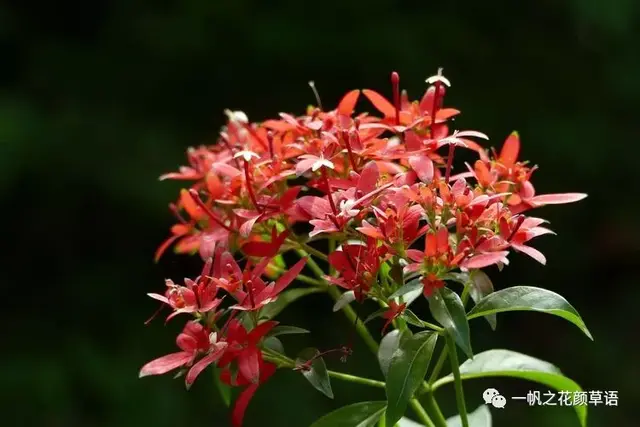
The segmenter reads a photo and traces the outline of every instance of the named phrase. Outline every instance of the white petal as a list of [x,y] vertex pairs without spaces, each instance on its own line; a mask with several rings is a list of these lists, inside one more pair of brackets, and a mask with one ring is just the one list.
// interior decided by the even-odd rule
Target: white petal
[[429,84],[433,84],[438,81],[443,83],[444,84],[449,87],[451,87],[450,81],[445,77],[442,75],[438,74],[430,77],[425,80]]
[[230,121],[234,122],[247,123],[249,122],[247,115],[242,111],[232,111],[228,109],[227,109],[223,111],[227,116],[229,120]]
[[233,157],[236,158],[242,157],[245,161],[249,161],[253,158],[259,159],[259,155],[253,152],[245,150],[236,153]]

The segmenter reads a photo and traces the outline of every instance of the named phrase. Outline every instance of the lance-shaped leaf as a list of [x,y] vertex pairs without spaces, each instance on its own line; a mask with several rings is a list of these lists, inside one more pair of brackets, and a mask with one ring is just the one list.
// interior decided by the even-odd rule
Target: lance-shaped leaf
[[[492,427],[492,418],[491,413],[487,405],[481,405],[475,410],[467,414],[468,416],[469,427]],[[460,415],[455,416],[451,417],[446,420],[447,427],[461,427],[463,426]]]
[[300,334],[305,334],[311,332],[302,328],[291,326],[282,325],[278,325],[271,330],[269,336],[274,337],[279,335]]
[[383,401],[371,401],[369,402],[361,402],[345,406],[325,415],[313,423],[310,427],[373,427],[378,421],[384,412],[387,403]]
[[386,391],[388,403],[385,416],[387,425],[392,426],[404,415],[409,402],[422,383],[427,372],[431,358],[437,339],[438,334],[428,331],[424,331],[416,334],[405,342],[401,344],[392,357],[386,380]]
[[[572,380],[564,376],[558,368],[549,363],[524,354],[502,349],[495,349],[476,354],[474,358],[466,361],[460,365],[460,372],[462,380],[487,377],[514,377],[540,383],[558,391],[581,392],[581,387]],[[573,405],[582,426],[586,427],[587,411],[587,406]],[[432,386],[434,390],[443,385],[454,381],[454,377],[450,374],[434,382]]]
[[460,297],[453,291],[445,287],[435,291],[429,299],[429,306],[434,319],[440,323],[454,339],[456,343],[465,353],[468,357],[472,358],[473,356],[470,340],[470,331],[465,311]]
[[260,318],[269,320],[275,317],[290,304],[294,302],[298,299],[311,294],[325,291],[322,288],[313,288],[298,288],[286,290],[279,295],[276,300],[266,305],[260,312]]
[[375,311],[366,317],[366,318],[363,322],[363,324],[366,324],[376,318],[382,317],[382,315],[388,311],[388,307],[383,307]]
[[413,280],[402,286],[388,298],[391,299],[398,298],[404,295],[415,291],[419,289],[422,290],[423,286],[419,278]]
[[263,341],[263,345],[264,347],[273,351],[279,354],[285,354],[285,352],[284,347],[282,343],[277,337],[273,336],[269,336]]
[[231,404],[231,387],[220,380],[221,369],[216,366],[213,366],[212,369],[214,377],[214,381],[217,389],[224,403],[229,408]]
[[336,302],[333,307],[333,312],[336,312],[340,310],[352,302],[356,299],[354,291],[347,291],[342,294]]
[[[470,282],[469,293],[475,304],[494,291],[493,283],[492,282],[488,275],[481,270],[473,270],[470,274]],[[497,317],[495,313],[486,314],[485,318],[493,330],[495,330],[497,326]]]
[[314,348],[306,348],[300,352],[296,360],[296,365],[312,386],[333,400],[333,394],[327,369],[324,360],[320,357],[316,357],[319,353],[318,349]]
[[508,311],[533,311],[547,313],[555,315],[565,319],[579,327],[589,338],[593,340],[592,336],[578,313],[572,305],[568,303],[566,299],[554,292],[536,287],[524,286],[516,286],[495,292],[485,297],[477,303],[475,307],[468,313],[468,319]]
[[400,346],[403,343],[412,336],[411,331],[407,329],[401,332],[402,331],[396,329],[385,335],[381,340],[378,352],[378,359],[382,373],[386,377],[387,375],[392,356]]
[[415,326],[422,328],[428,328],[433,329],[432,326],[423,321],[412,311],[408,309],[405,309],[401,317],[403,319],[408,323]]

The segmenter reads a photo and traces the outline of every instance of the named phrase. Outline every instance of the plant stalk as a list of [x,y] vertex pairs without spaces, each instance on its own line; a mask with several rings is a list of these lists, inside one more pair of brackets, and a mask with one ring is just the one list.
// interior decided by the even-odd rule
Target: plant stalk
[[437,427],[447,427],[447,423],[445,418],[440,409],[434,396],[432,392],[429,392],[426,397],[426,405],[429,410],[432,417],[434,417],[434,425]]
[[[384,382],[362,377],[335,371],[328,370],[328,376],[344,381],[379,388],[385,388],[385,384]],[[268,349],[263,349],[263,355],[264,359],[270,362],[275,363],[282,367],[293,368],[297,367],[295,361],[283,355]]]
[[460,373],[456,345],[452,337],[451,338],[447,333],[446,338],[450,362],[454,379],[455,390],[457,405],[462,424],[462,427],[469,427],[469,423],[467,415],[461,376]]
[[[428,427],[437,427],[431,419],[428,414],[417,399],[415,398],[410,400],[410,405],[420,420],[422,422]],[[446,423],[445,426],[446,427]]]
[[[350,321],[354,323],[357,331],[365,343],[374,354],[377,355],[379,347],[378,343],[373,337],[363,322],[359,320],[357,315],[351,306],[348,304],[341,308],[345,315]],[[438,427],[433,422],[418,400],[414,398],[410,401],[410,405],[424,424],[428,427]],[[302,257],[308,256],[308,260],[307,264],[318,277],[320,279],[324,280],[324,272],[312,258],[308,254],[302,247],[295,251]],[[329,286],[328,293],[335,301],[339,300],[342,294],[335,286]],[[386,383],[365,379],[368,385],[375,385],[371,381],[382,384],[382,388],[386,388]],[[329,375],[343,375],[335,372],[329,371]],[[430,390],[429,384],[423,383],[426,388]],[[341,376],[336,378],[347,380],[346,378]],[[351,375],[343,374],[349,377]],[[446,427],[446,422],[443,426]]]

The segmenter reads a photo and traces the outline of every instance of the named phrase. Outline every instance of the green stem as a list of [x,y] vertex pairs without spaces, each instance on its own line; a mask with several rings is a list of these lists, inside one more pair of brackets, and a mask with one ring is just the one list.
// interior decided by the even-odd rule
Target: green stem
[[435,423],[434,423],[436,427],[447,427],[447,423],[445,418],[440,409],[434,396],[432,392],[429,392],[426,397],[426,405],[429,410],[432,417],[434,417]]
[[302,249],[306,252],[311,254],[324,261],[328,261],[328,259],[327,255],[320,251],[314,248],[306,243],[298,241],[288,239],[287,241],[292,244],[297,246],[298,248]]
[[[410,405],[418,417],[424,424],[425,426],[430,427],[436,427],[436,426],[418,400],[414,398],[410,400]],[[445,426],[446,427],[446,423]]]
[[385,388],[385,383],[383,382],[367,378],[355,376],[348,374],[343,373],[334,371],[328,371],[328,376],[345,381],[379,388]]
[[423,321],[421,319],[423,326],[433,330],[439,333],[443,333],[445,329],[439,326],[429,322]]
[[[361,320],[359,320],[357,315],[351,306],[347,304],[342,309],[348,319],[355,324],[356,329],[358,333],[372,352],[377,355],[379,347],[378,343],[373,337]],[[436,427],[431,420],[426,412],[417,399],[413,399],[409,402],[416,413],[427,427]],[[324,272],[312,258],[308,257],[307,266],[322,280],[324,276]],[[327,289],[329,294],[335,301],[339,300],[342,294],[337,288],[331,286]],[[304,249],[295,249],[299,255],[303,257],[308,256]],[[385,383],[381,383],[383,388],[387,387]],[[332,375],[331,370],[328,375]],[[429,385],[423,384],[427,387]],[[340,379],[346,379],[344,377]],[[368,385],[372,385],[370,382]]]
[[442,350],[440,355],[430,377],[429,378],[428,383],[431,384],[435,381],[436,381],[446,360],[448,355],[447,352],[447,347],[444,347]]
[[[385,384],[384,382],[335,371],[327,370],[328,376],[344,381],[379,388],[385,388]],[[277,352],[267,349],[263,349],[263,356],[265,360],[277,364],[281,367],[292,368],[296,367],[295,361]]]
[[[370,333],[365,325],[358,317],[356,313],[351,306],[348,304],[341,308],[345,315],[352,324],[354,324],[357,331],[371,351],[375,354],[377,354],[379,346],[377,342]],[[329,287],[328,292],[331,297],[336,301],[338,301],[342,294],[336,287]]]
[[[296,280],[312,285],[325,288],[327,285],[325,281],[321,280],[302,274],[298,274],[296,277]],[[272,265],[268,268],[271,268],[275,270],[280,273],[283,273],[288,271],[278,266]]]
[[464,287],[463,292],[462,290],[461,298],[463,306],[464,307],[466,307],[470,294],[470,290],[471,284],[467,283]]
[[456,345],[452,337],[446,334],[446,339],[452,371],[454,378],[455,391],[458,410],[462,423],[462,427],[469,427],[469,424],[467,415],[461,376],[460,373]]
[[320,266],[316,262],[304,249],[297,248],[296,251],[300,257],[307,257],[307,262],[306,264],[313,272],[319,279],[323,280],[324,272]]
[[[329,255],[336,251],[336,240],[333,238],[329,238],[328,243],[328,247]],[[335,274],[335,269],[330,263],[329,268],[329,275],[332,276]]]
[[[377,354],[378,348],[378,343],[372,336],[364,324],[359,320],[357,315],[351,306],[347,304],[342,309],[346,316],[355,326],[357,331],[374,354]],[[302,249],[297,249],[296,252],[303,257],[308,257],[307,265],[321,280],[324,276],[324,272],[318,265],[313,258],[309,257],[307,252]],[[329,286],[328,291],[329,295],[336,301],[338,301],[342,294],[335,286]]]

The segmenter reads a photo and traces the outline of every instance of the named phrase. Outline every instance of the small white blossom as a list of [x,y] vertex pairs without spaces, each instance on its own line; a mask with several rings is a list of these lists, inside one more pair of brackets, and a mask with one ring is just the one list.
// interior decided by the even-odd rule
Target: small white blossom
[[224,112],[227,116],[229,120],[229,121],[233,122],[242,123],[248,123],[249,121],[247,115],[242,111],[232,111],[228,109],[225,109]]
[[425,80],[429,84],[433,84],[436,82],[440,82],[444,84],[449,87],[451,87],[450,81],[445,77],[442,74],[442,68],[440,68],[437,74],[432,76],[431,76]]
[[238,158],[242,157],[244,160],[248,162],[253,158],[259,159],[259,157],[256,153],[246,150],[245,150],[237,152],[234,156],[234,158]]
[[353,207],[355,203],[355,201],[351,200],[342,200],[339,205],[340,211],[340,215],[341,215],[348,218],[356,216],[360,211],[359,209],[354,209]]
[[312,166],[312,171],[317,171],[320,167],[324,166],[328,168],[333,170],[334,168],[334,164],[330,161],[326,159],[322,158],[318,158],[318,159]]

